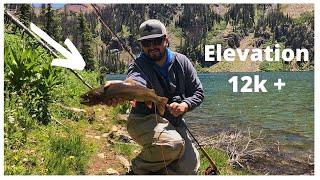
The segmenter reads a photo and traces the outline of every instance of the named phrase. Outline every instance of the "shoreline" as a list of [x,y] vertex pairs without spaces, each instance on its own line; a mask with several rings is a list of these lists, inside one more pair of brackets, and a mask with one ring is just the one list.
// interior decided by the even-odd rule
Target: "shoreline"
[[[205,146],[221,150],[227,153],[229,157],[229,162],[235,169],[248,168],[249,170],[262,175],[314,175],[314,153],[305,158],[301,157],[293,156],[292,153],[289,153],[284,150],[280,149],[278,145],[270,146],[271,145],[266,146],[260,142],[262,139],[258,137],[254,139],[247,133],[240,134],[234,132],[241,132],[236,130],[217,130],[215,137],[208,137],[208,134],[204,132],[195,132],[195,135],[200,143]],[[195,130],[198,128],[192,128]],[[236,147],[233,149],[231,148]]]

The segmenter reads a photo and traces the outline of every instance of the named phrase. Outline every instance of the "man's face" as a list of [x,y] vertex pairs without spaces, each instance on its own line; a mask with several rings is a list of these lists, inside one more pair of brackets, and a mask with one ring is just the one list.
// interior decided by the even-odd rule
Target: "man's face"
[[166,36],[162,36],[162,37],[151,39],[146,39],[141,41],[141,44],[143,48],[143,50],[146,56],[154,61],[160,61],[165,55],[166,49],[165,51],[167,44],[168,40]]

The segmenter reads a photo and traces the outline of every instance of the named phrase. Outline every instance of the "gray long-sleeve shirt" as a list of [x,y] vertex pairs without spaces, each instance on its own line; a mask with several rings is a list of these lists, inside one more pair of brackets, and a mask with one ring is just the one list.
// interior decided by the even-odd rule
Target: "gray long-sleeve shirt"
[[[161,75],[158,69],[152,61],[139,57],[134,61],[136,62],[130,64],[128,70],[127,79],[133,79],[135,83],[155,90],[155,92],[158,96],[167,97],[168,99],[168,104],[172,103],[175,100],[179,99],[183,102],[189,105],[188,112],[194,109],[201,104],[204,98],[203,88],[201,83],[197,75],[197,73],[189,59],[185,55],[178,53],[174,52],[172,61],[168,69],[168,81],[165,80]],[[133,107],[131,113],[135,113],[148,115],[154,113],[154,109],[149,108],[143,103],[137,102],[135,107]],[[177,125],[180,121],[177,120],[182,118],[180,117],[175,117],[166,109],[165,113],[163,117],[170,121],[173,125]]]

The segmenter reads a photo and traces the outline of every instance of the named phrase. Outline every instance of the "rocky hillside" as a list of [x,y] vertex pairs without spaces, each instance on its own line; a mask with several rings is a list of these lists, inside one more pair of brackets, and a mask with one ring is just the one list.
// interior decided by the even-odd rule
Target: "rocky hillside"
[[[107,4],[96,4],[103,18],[107,23],[118,35],[133,54],[137,55],[140,51],[140,47],[137,41],[138,33],[138,27],[144,19],[155,18],[160,20],[166,25],[168,29],[171,48],[186,55],[196,64],[208,71],[220,72],[221,71],[273,71],[272,66],[249,61],[245,63],[221,61],[220,63],[204,62],[204,45],[209,45],[222,44],[223,49],[230,48],[239,48],[243,49],[262,48],[276,44],[280,44],[282,48],[289,48],[293,49],[302,48],[307,48],[309,51],[309,62],[296,63],[296,62],[278,64],[278,69],[286,71],[291,70],[313,70],[314,62],[314,12],[314,4],[308,4],[207,4]],[[62,17],[60,21],[62,25],[61,33],[64,37],[68,37],[73,40],[79,49],[82,43],[77,41],[78,33],[77,19],[78,14],[83,13],[90,29],[94,40],[91,45],[94,56],[98,69],[104,66],[111,72],[126,72],[122,69],[131,60],[129,55],[123,49],[116,38],[100,23],[91,8],[87,8],[83,5],[77,4],[67,4],[62,8],[58,9],[57,17]],[[41,17],[39,8],[35,8],[35,21],[40,23]],[[109,52],[113,50],[119,50],[119,54],[116,55]],[[122,62],[123,65],[115,64],[115,62]],[[63,27],[68,25],[68,29]]]

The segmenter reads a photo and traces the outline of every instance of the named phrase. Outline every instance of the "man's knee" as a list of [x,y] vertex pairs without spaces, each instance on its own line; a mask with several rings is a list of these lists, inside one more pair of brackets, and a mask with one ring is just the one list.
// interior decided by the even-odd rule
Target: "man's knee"
[[147,147],[143,147],[143,148],[137,157],[132,160],[132,166],[134,170],[135,173],[142,174],[154,173],[159,171],[163,169],[171,163],[176,160],[177,160],[183,156],[185,146],[184,145],[184,140],[181,138],[180,140],[170,141],[170,143],[166,142],[167,143],[159,142],[155,143]]
[[180,139],[176,139],[171,141],[170,144],[164,143],[166,144],[162,145],[162,149],[164,157],[167,161],[171,161],[171,162],[175,160],[179,159],[183,156],[185,149],[185,143],[183,139],[182,138]]
[[143,147],[143,148],[138,157],[134,159],[132,164],[136,173],[140,169],[144,171],[149,170],[155,172],[163,168],[164,168],[164,164],[168,165],[172,162],[179,159],[183,156],[185,149],[185,141],[172,125],[165,119],[159,117],[158,123],[153,119],[157,116],[140,116],[132,115],[128,120],[128,124],[127,128],[130,135],[135,141]]
[[186,129],[183,125],[182,127],[176,127],[176,129],[184,140],[185,142],[185,150],[183,155],[179,160],[172,164],[175,168],[176,166],[176,172],[181,175],[196,174],[200,166],[200,158],[198,150],[194,147],[190,138],[187,134]]
[[184,151],[184,143],[176,143],[172,146],[173,145],[163,144],[165,145],[155,144],[145,148],[141,151],[141,155],[138,155],[143,159],[151,162],[153,161],[157,162],[162,160],[163,161],[167,161],[169,162],[178,159],[183,155]]

